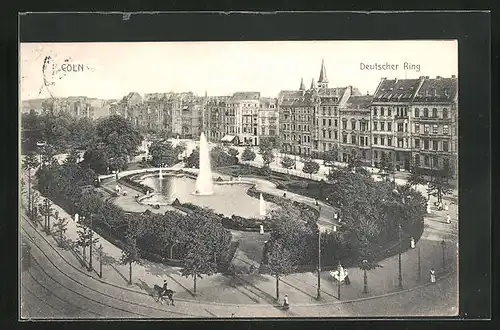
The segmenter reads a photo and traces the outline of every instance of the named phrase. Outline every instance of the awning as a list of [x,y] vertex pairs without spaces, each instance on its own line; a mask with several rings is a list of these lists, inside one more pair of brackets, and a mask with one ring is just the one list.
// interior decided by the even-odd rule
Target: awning
[[234,141],[236,138],[236,136],[230,135],[225,135],[221,140],[221,142],[234,142]]

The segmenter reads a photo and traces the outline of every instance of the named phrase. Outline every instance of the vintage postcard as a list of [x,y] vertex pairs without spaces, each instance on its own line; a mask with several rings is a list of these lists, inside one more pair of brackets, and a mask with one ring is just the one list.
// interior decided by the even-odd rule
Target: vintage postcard
[[267,318],[454,316],[458,314],[458,44],[456,40],[380,41],[291,41],[67,43],[20,43],[21,178],[20,319],[40,319]]

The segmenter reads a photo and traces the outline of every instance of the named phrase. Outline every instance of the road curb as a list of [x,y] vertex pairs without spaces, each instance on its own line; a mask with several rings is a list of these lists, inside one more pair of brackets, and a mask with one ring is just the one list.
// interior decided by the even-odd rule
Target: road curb
[[[437,284],[428,282],[414,287],[399,291],[386,293],[386,294],[379,295],[348,300],[344,300],[328,303],[293,304],[294,306],[301,307],[326,306],[353,303],[387,297],[412,291],[434,284]],[[55,252],[65,262],[74,269],[92,279],[104,284],[112,286],[116,288],[143,295],[148,296],[150,295],[148,293],[112,283],[95,277],[81,270],[70,262],[49,242],[45,236],[40,233],[38,229],[32,226],[33,228],[42,238]],[[262,307],[267,305],[261,304],[244,304],[224,303],[187,299],[175,299],[182,302],[208,305],[225,306],[235,306],[248,308],[255,307]],[[436,280],[441,281],[455,272],[450,271],[445,273]],[[23,213],[22,217],[26,222],[30,221]],[[237,277],[247,283],[249,281]],[[61,273],[67,274],[60,269]]]

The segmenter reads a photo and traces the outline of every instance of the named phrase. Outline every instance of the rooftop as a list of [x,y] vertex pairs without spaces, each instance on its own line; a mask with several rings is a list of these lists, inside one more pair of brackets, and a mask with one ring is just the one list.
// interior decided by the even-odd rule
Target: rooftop
[[351,96],[348,100],[345,106],[346,109],[369,109],[369,107],[372,101],[373,96],[369,95],[364,95],[360,96]]
[[396,102],[409,101],[413,98],[419,87],[423,78],[422,76],[420,79],[399,79],[389,80],[383,77],[373,97],[373,100],[379,102]]
[[454,100],[457,95],[458,87],[458,78],[454,77],[448,78],[438,77],[429,79],[427,76],[422,85],[415,96],[413,101],[418,102],[450,102]]

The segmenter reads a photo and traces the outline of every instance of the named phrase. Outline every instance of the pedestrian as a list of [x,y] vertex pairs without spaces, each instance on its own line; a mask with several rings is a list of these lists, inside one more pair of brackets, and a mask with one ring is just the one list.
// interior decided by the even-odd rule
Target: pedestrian
[[283,193],[283,198],[286,198],[286,193]]
[[410,245],[413,250],[415,247],[415,241],[413,237],[411,237],[410,240]]
[[336,213],[334,213],[334,219],[337,220],[338,218],[338,214]]
[[449,207],[448,204],[444,204],[444,210],[447,211],[448,211]]
[[346,270],[345,270],[344,271],[345,276],[344,281],[346,285],[350,285],[350,280],[348,275],[348,271]]
[[263,235],[264,233],[264,229],[263,224],[260,224],[260,234]]
[[447,219],[446,217],[447,224],[450,224],[451,222],[451,217],[448,213],[447,215]]
[[287,294],[286,293],[284,297],[284,301],[283,305],[284,309],[288,309],[289,307],[289,302]]
[[435,271],[432,267],[430,270],[430,279],[431,283],[435,283],[436,281],[435,275]]

